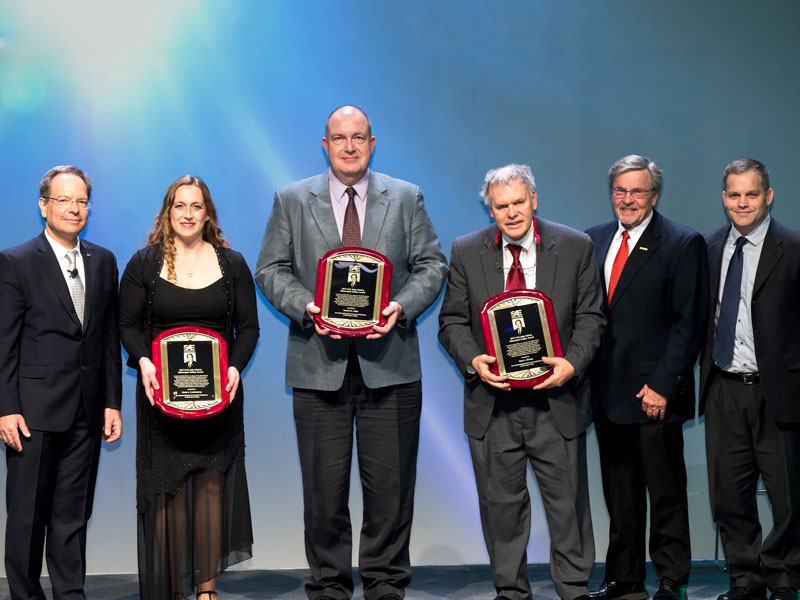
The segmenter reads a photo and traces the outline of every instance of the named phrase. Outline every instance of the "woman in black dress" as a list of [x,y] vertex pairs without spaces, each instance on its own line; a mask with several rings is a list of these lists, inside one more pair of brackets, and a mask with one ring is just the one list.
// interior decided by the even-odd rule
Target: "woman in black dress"
[[[122,276],[120,291],[120,333],[132,367],[138,368],[137,401],[137,475],[138,553],[141,598],[150,600],[181,599],[196,592],[199,600],[216,600],[215,578],[224,568],[252,557],[252,530],[244,458],[243,397],[239,374],[251,358],[259,333],[254,286],[251,273],[242,255],[232,250],[218,227],[216,211],[206,184],[198,177],[184,176],[169,186],[146,247],[133,255]],[[234,399],[229,408],[207,419],[185,420],[164,415],[154,404],[153,390],[159,387],[151,354],[151,341],[163,330],[186,325],[200,326],[218,331],[228,343],[228,390]]]

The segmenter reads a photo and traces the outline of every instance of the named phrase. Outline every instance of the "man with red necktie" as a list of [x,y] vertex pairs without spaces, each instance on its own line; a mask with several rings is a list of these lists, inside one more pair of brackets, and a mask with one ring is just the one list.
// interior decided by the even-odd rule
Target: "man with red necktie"
[[[449,280],[439,317],[441,342],[464,377],[465,425],[474,467],[484,536],[492,567],[493,581],[499,599],[530,600],[531,590],[526,571],[526,549],[530,532],[530,501],[526,483],[526,468],[530,460],[543,501],[551,539],[551,572],[557,594],[564,600],[587,598],[587,582],[595,555],[588,494],[585,432],[591,421],[589,385],[584,376],[596,351],[605,322],[602,309],[602,291],[591,242],[585,234],[533,216],[538,203],[533,176],[528,166],[512,164],[487,172],[481,194],[496,224],[456,239],[451,252]],[[505,377],[492,374],[489,367],[496,360],[486,354],[479,311],[488,299],[508,289],[535,288],[552,299],[564,358],[543,358],[554,367],[552,376],[532,389],[511,389]]]
[[645,600],[649,597],[644,584],[647,493],[650,499],[650,554],[659,577],[659,587],[653,600],[684,600],[691,562],[682,423],[694,416],[695,390],[693,372],[706,329],[708,270],[704,240],[697,232],[667,220],[654,210],[661,189],[662,171],[651,159],[631,154],[616,161],[609,170],[609,186],[616,220],[586,230],[594,242],[599,270],[603,275],[604,304],[608,323],[590,373],[605,500],[611,521],[604,582],[591,596],[593,600]]

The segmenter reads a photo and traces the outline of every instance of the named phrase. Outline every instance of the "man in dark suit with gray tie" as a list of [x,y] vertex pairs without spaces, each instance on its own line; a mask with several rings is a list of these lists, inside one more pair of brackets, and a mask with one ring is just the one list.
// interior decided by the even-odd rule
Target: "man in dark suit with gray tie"
[[[800,233],[783,226],[768,213],[773,197],[767,166],[751,158],[732,161],[723,172],[723,202],[731,223],[706,236],[711,271],[708,336],[701,360],[700,391],[700,413],[705,415],[708,475],[713,517],[721,535],[731,587],[719,600],[766,600],[766,588],[771,589],[770,600],[798,600],[800,583],[800,382]],[[763,542],[756,502],[757,480],[761,476],[772,507],[773,529]]]
[[[375,143],[368,117],[361,109],[348,105],[335,109],[328,118],[322,142],[331,168],[318,176],[298,181],[276,192],[254,276],[267,299],[290,320],[286,367],[286,385],[293,388],[294,411],[303,482],[306,556],[312,573],[305,591],[311,600],[347,600],[353,593],[352,564],[352,538],[348,502],[354,423],[356,431],[364,510],[359,553],[359,568],[366,600],[400,600],[411,577],[409,547],[422,395],[421,370],[416,320],[436,299],[446,278],[446,262],[418,186],[368,169]],[[313,323],[311,317],[321,310],[314,303],[318,260],[330,250],[343,246],[359,246],[379,251],[393,264],[390,304],[383,312],[387,325],[375,327],[369,336],[348,341]]]
[[5,564],[12,600],[45,598],[40,582],[43,549],[55,599],[84,599],[86,527],[91,514],[101,437],[112,443],[121,436],[121,362],[118,329],[118,273],[113,253],[77,237],[87,223],[91,190],[89,178],[75,166],[60,166],[47,171],[40,184],[39,206],[46,228],[38,237],[0,253],[0,437],[6,445],[7,476],[6,491],[7,510]]
[[[587,598],[587,582],[594,559],[594,544],[588,493],[585,432],[591,421],[589,385],[584,375],[598,347],[605,321],[602,311],[602,293],[591,242],[585,234],[534,216],[538,201],[533,176],[528,166],[512,164],[487,172],[481,194],[496,224],[454,240],[447,287],[439,318],[439,339],[464,377],[464,426],[469,442],[478,493],[481,521],[498,599],[531,600],[531,590],[527,575],[526,549],[530,532],[530,501],[526,481],[527,463],[531,464],[542,497],[551,540],[551,572],[556,592],[564,600]],[[532,389],[510,389],[506,376],[494,375],[489,369],[496,359],[487,355],[480,318],[483,303],[505,290],[534,287],[552,300],[563,357],[541,358],[553,367],[552,375]]]
[[653,600],[684,600],[691,564],[686,473],[682,424],[695,415],[695,391],[693,369],[701,348],[705,327],[708,275],[705,245],[699,233],[666,219],[654,208],[661,192],[662,172],[656,163],[640,155],[628,155],[615,162],[608,171],[609,190],[616,219],[586,230],[594,242],[599,270],[603,275],[605,307],[608,323],[590,373],[604,494],[611,524],[603,585],[591,594],[594,600],[645,600],[645,545],[649,494],[650,520],[650,554],[660,582]]

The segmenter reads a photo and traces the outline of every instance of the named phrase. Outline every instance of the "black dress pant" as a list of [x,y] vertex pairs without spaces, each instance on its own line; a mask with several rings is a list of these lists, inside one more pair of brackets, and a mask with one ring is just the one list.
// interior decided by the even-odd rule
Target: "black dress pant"
[[[770,414],[760,384],[747,385],[713,374],[705,412],[707,458],[710,496],[714,521],[719,526],[731,585],[756,589],[784,587],[800,587],[800,426],[780,426]],[[762,479],[772,506],[773,528],[762,544],[762,532],[757,512],[756,493],[759,474]]]
[[606,559],[605,581],[635,582],[645,580],[647,493],[650,500],[650,556],[660,579],[669,578],[681,584],[688,583],[691,559],[687,493],[687,477],[683,452],[684,444],[681,423],[652,423],[619,425],[612,422],[600,411],[595,420],[600,453],[603,490],[610,521],[609,544]]
[[31,430],[31,438],[22,438],[22,453],[6,447],[7,474],[6,491],[7,517],[6,528],[5,565],[12,600],[40,600],[45,598],[40,582],[43,552],[46,542],[46,560],[55,600],[84,599],[86,529],[91,513],[100,449],[101,431],[90,431],[81,401],[74,422],[67,431],[55,433]]
[[374,600],[387,593],[397,593],[402,597],[411,577],[409,542],[412,519],[422,393],[420,382],[375,389],[366,388],[356,362],[352,358],[343,385],[339,390],[331,392],[294,388],[293,393],[294,411],[303,484],[305,539],[306,554],[311,573],[306,592],[310,599],[327,595],[337,600],[351,598],[354,588],[352,574],[352,531],[348,505],[354,426],[355,422],[358,463],[363,496],[363,519],[359,551],[359,568],[366,600]]

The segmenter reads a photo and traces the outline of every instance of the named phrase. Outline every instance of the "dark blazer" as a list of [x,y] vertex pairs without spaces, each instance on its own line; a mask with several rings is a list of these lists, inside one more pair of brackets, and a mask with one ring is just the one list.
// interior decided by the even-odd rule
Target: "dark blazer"
[[[616,424],[644,423],[648,421],[636,395],[645,384],[668,400],[664,422],[682,422],[694,417],[695,393],[693,369],[703,342],[706,327],[708,295],[708,265],[703,237],[693,230],[670,221],[654,211],[652,220],[629,255],[610,304],[607,300],[606,282],[603,276],[603,303],[608,321],[601,344],[590,371],[594,402],[599,403],[609,419]],[[598,270],[602,273],[612,239],[618,228],[618,220],[587,229],[595,247]]]
[[[305,312],[306,305],[314,299],[318,261],[327,251],[340,247],[341,243],[330,199],[328,175],[328,171],[319,175],[293,183],[275,193],[274,204],[266,229],[255,270],[255,280],[269,302],[290,320],[286,367],[286,386],[322,390],[338,390],[342,385],[348,360],[348,342],[318,335]],[[419,186],[370,170],[362,246],[383,253],[393,265],[390,299],[397,301],[403,308],[405,319],[380,339],[355,338],[355,344],[364,381],[369,389],[409,383],[422,379],[416,320],[436,299],[444,283],[447,271],[446,260],[426,209]]]
[[[605,321],[602,311],[601,288],[591,243],[586,235],[564,226],[537,218],[537,231],[540,237],[536,260],[536,288],[552,299],[563,355],[574,367],[578,376],[563,387],[545,391],[557,427],[562,436],[571,440],[586,430],[591,420],[589,388],[584,375],[598,346]],[[485,384],[471,369],[470,363],[475,356],[486,353],[480,321],[480,312],[487,299],[504,291],[502,245],[494,241],[498,227],[492,226],[455,239],[452,247],[448,283],[439,317],[439,340],[465,378],[464,393],[464,431],[471,437],[482,438],[486,432],[497,395],[508,393]]]
[[[780,423],[795,424],[800,423],[800,305],[800,232],[788,229],[772,218],[765,238],[756,273],[752,298],[751,310],[756,359],[762,387],[771,416]],[[706,342],[700,361],[700,415],[704,412],[710,374],[713,367],[714,324],[719,294],[723,248],[731,226],[727,225],[705,236],[711,275],[708,307],[709,317]]]
[[121,362],[118,323],[118,273],[115,258],[110,251],[84,240],[80,244],[85,270],[85,309],[83,330],[75,311],[60,263],[43,233],[29,241],[0,253],[0,415],[21,413],[30,429],[54,432],[66,431],[73,422],[79,401],[83,398],[90,428],[103,428],[105,407],[121,408]]

